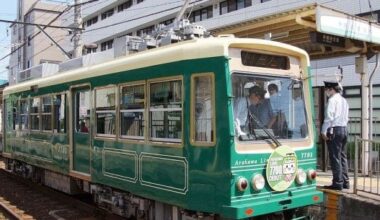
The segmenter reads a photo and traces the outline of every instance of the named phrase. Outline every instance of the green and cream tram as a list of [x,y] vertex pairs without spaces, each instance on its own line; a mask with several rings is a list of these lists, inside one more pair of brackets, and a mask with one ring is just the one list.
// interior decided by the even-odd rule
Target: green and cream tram
[[[111,61],[56,74],[7,87],[4,91],[5,115],[3,155],[6,159],[8,169],[39,181],[49,186],[67,193],[89,192],[100,206],[127,217],[136,216],[146,219],[194,219],[201,217],[211,219],[242,219],[282,212],[291,213],[295,209],[319,203],[324,199],[322,193],[316,190],[316,158],[315,131],[312,118],[312,98],[308,55],[301,49],[281,43],[256,39],[242,39],[230,37],[219,37],[187,41],[118,58]],[[253,87],[257,88],[261,94],[259,103],[266,106],[258,110],[249,99]],[[277,89],[277,99],[267,91],[274,85]],[[270,124],[262,122],[270,119]]]

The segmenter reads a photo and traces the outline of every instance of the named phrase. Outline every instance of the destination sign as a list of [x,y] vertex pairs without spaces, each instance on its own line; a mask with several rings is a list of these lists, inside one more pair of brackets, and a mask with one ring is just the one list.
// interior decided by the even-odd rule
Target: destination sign
[[312,43],[317,43],[331,46],[338,47],[345,47],[345,38],[333,35],[323,33],[315,32],[310,32],[310,39]]

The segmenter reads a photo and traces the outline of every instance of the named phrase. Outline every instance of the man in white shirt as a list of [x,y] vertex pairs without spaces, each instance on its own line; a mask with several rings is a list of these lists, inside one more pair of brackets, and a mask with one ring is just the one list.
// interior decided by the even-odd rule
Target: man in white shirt
[[322,126],[321,133],[322,137],[326,142],[328,146],[329,155],[333,176],[332,185],[323,187],[323,188],[336,190],[349,189],[348,167],[347,164],[346,148],[347,138],[348,134],[347,129],[349,106],[345,98],[342,97],[340,93],[342,89],[338,82],[325,82],[325,91],[328,98],[328,101],[325,113],[325,118]]
[[304,101],[302,97],[302,92],[301,88],[295,88],[294,87],[292,97],[293,95],[293,105],[294,111],[293,109],[294,115],[293,119],[294,121],[292,125],[293,127],[293,138],[305,138],[307,134],[306,118]]
[[[234,107],[234,111],[236,134],[239,136],[245,135],[250,132],[250,130],[264,127],[267,128],[272,128],[276,118],[274,116],[272,108],[270,102],[264,98],[265,90],[260,87],[256,85],[249,89],[249,93],[248,97],[244,97],[238,98],[235,102]],[[260,124],[256,124],[255,122],[250,123],[250,120],[248,114],[250,113],[255,117],[256,117]]]

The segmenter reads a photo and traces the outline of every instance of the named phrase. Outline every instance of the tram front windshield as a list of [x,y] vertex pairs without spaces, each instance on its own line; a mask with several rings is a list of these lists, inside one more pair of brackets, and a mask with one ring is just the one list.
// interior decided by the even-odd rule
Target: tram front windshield
[[252,74],[234,73],[232,76],[232,86],[234,97],[234,115],[235,135],[241,141],[249,141],[269,139],[268,130],[276,139],[301,139],[306,138],[308,134],[307,125],[305,104],[301,81],[293,79],[289,77],[279,77],[256,75]]

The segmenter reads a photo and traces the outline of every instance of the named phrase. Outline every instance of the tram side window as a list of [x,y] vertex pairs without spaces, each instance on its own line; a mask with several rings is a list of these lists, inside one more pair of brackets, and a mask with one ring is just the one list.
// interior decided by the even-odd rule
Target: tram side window
[[97,89],[95,90],[96,100],[96,134],[100,136],[104,135],[109,136],[115,136],[116,132],[116,125],[115,121],[116,115],[116,110],[115,103],[116,87],[111,87]]
[[31,130],[39,130],[39,118],[40,118],[39,114],[40,102],[40,98],[32,98],[30,104],[30,121],[31,121],[30,125]]
[[66,128],[65,109],[66,97],[64,94],[54,95],[53,105],[54,103],[54,131],[58,133],[64,133],[66,132]]
[[20,101],[20,130],[28,130],[29,128],[29,110],[28,100],[26,99]]
[[213,88],[214,88],[213,79],[212,75],[202,75],[193,77],[192,81],[193,89],[192,99],[193,106],[192,104],[193,109],[192,113],[195,120],[192,120],[194,130],[192,134],[192,139],[197,142],[201,142],[212,143],[214,140],[214,123],[215,125],[214,111]]
[[[10,101],[10,104],[11,108],[6,108],[11,110],[9,111],[8,115],[8,119],[7,121],[11,124],[8,124],[8,127],[13,129],[14,130],[18,130],[19,128],[19,102],[17,101]],[[11,118],[12,116],[12,120]]]
[[149,110],[150,116],[149,126],[150,130],[150,136],[151,140],[156,141],[177,142],[181,142],[182,136],[182,80],[174,80],[176,81],[157,82],[150,84],[150,106]]
[[120,103],[120,118],[121,124],[120,128],[121,128],[120,133],[122,137],[136,139],[144,139],[144,133],[145,125],[144,127],[145,117],[144,113],[145,103],[145,85],[132,85],[130,86],[125,86],[121,88],[120,92],[121,96]]
[[76,132],[85,133],[89,133],[90,125],[91,125],[90,120],[91,109],[90,105],[91,101],[90,99],[91,95],[89,90],[85,89],[86,90],[81,90],[76,92],[74,99],[75,113],[75,123],[76,129],[75,127]]
[[46,97],[42,97],[42,114],[41,112],[42,118],[42,130],[45,131],[51,131],[52,129],[52,97],[50,96],[44,96]]

